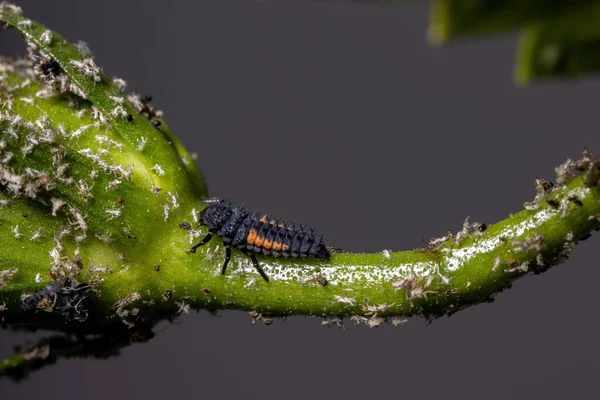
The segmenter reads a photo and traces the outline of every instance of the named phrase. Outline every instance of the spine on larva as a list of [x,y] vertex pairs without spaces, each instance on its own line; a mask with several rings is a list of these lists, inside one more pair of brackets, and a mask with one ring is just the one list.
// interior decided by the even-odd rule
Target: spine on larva
[[240,231],[246,235],[246,244],[236,241],[234,245],[242,249],[275,257],[312,258],[329,259],[329,253],[322,240],[322,236],[315,235],[313,230],[306,231],[303,226],[299,228],[295,225],[277,221],[266,215],[250,214],[245,221],[240,224]]

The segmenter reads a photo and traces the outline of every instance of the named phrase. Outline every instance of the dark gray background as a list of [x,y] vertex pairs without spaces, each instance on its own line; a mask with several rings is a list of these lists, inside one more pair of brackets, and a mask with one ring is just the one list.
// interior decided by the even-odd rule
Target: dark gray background
[[[577,157],[584,146],[600,152],[598,109],[599,78],[544,84],[524,89],[514,88],[511,78],[517,35],[462,41],[441,49],[429,47],[425,40],[428,10],[426,3],[386,6],[305,0],[272,1],[230,0],[176,2],[107,0],[100,2],[74,0],[57,2],[19,1],[29,17],[42,22],[72,40],[86,40],[106,72],[127,79],[130,87],[154,95],[154,104],[165,111],[167,121],[190,149],[197,152],[212,194],[245,202],[254,208],[311,224],[327,234],[329,243],[353,251],[398,250],[422,246],[423,240],[460,227],[465,216],[490,223],[503,218],[532,197],[535,176],[553,178],[553,167],[568,157]],[[218,319],[203,313],[188,315],[161,331],[150,343],[128,347],[119,358],[107,360],[70,360],[42,370],[21,384],[0,380],[1,398],[147,398],[225,398],[234,396],[301,399],[309,397],[482,398],[490,399],[595,397],[598,371],[598,287],[600,268],[594,253],[599,237],[582,243],[568,262],[544,275],[524,278],[490,304],[480,305],[428,325],[417,319],[401,328],[352,326],[342,330],[320,326],[320,320],[298,317],[269,326],[253,325],[245,312],[225,312]],[[24,48],[15,31],[0,35],[0,54],[24,54]],[[0,356],[9,355],[12,346],[27,340],[25,334],[0,331]]]

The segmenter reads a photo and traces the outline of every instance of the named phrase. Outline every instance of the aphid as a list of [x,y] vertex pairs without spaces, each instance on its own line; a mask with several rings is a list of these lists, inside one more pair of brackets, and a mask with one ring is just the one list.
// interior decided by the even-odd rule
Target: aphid
[[179,227],[184,230],[189,230],[191,229],[191,225],[187,222],[184,221],[184,222],[179,223]]
[[75,45],[75,46],[79,52],[84,58],[91,57],[93,55],[91,51],[86,42],[82,41],[78,41]]
[[586,179],[586,186],[588,187],[592,187],[597,186],[600,181],[600,159],[598,156],[592,165],[589,172],[588,173]]
[[44,75],[49,76],[54,76],[58,75],[61,71],[61,69],[60,65],[56,60],[52,59],[42,64],[40,67]]
[[153,125],[158,129],[161,125],[160,119],[162,116],[162,111],[155,109],[152,105],[148,104],[152,101],[152,96],[148,95],[139,97],[140,107],[139,111],[143,115],[150,120]]
[[197,248],[209,242],[214,234],[222,239],[226,250],[225,261],[222,268],[222,274],[224,274],[231,257],[231,247],[237,248],[245,255],[251,258],[254,267],[267,283],[270,279],[262,270],[256,258],[255,253],[261,253],[268,256],[290,258],[317,258],[321,260],[329,260],[330,252],[324,244],[322,236],[316,235],[312,229],[307,229],[303,226],[299,227],[292,223],[281,222],[266,215],[248,212],[243,205],[236,205],[224,200],[213,200],[198,214],[197,219],[201,226],[209,227],[209,233],[198,243],[190,248],[188,252],[195,253]]
[[578,206],[583,206],[583,202],[576,196],[570,196],[569,195],[568,200],[572,202]]
[[558,209],[560,205],[560,204],[557,200],[548,198],[546,200],[549,206],[555,209]]
[[323,286],[326,286],[328,283],[327,279],[321,275],[317,275],[315,278],[318,283]]

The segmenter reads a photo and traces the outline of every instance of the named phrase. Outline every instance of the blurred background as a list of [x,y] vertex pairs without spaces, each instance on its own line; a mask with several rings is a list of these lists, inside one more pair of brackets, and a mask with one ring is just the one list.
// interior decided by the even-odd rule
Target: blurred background
[[[211,195],[242,201],[254,209],[310,224],[326,234],[328,243],[357,253],[422,247],[428,239],[460,228],[465,217],[491,224],[522,208],[522,202],[534,198],[534,178],[554,179],[554,167],[569,157],[578,157],[584,148],[600,153],[598,98],[600,78],[547,82],[519,89],[511,80],[518,34],[459,40],[438,49],[427,44],[428,3],[418,2],[395,5],[361,2],[302,0],[120,1],[86,2],[74,0],[48,2],[20,0],[27,16],[47,25],[72,41],[85,40],[106,73],[126,79],[129,89],[154,96],[153,104],[165,112],[165,119],[190,150],[198,153],[198,164],[207,179]],[[245,312],[194,313],[158,327],[156,337],[148,343],[132,345],[114,358],[62,360],[19,383],[0,379],[0,397],[8,399],[58,398],[227,398],[235,396],[296,399],[331,396],[338,398],[380,397],[485,399],[593,397],[600,358],[597,285],[600,275],[597,256],[598,236],[579,245],[568,262],[542,275],[525,277],[491,303],[480,305],[430,323],[416,319],[397,329],[388,324],[374,330],[347,322],[345,330],[321,326],[321,320],[295,316],[268,326],[253,323]],[[13,347],[42,335],[0,330],[0,359],[10,355]],[[25,46],[16,31],[0,32],[0,55],[25,55]]]

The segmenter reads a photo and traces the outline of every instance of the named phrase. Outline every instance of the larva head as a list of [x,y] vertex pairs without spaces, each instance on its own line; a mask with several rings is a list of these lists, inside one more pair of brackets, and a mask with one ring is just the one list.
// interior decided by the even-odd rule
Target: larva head
[[217,230],[228,220],[232,213],[231,206],[228,202],[222,201],[217,201],[219,202],[210,203],[201,211],[198,214],[198,220],[200,225],[209,227],[210,230],[213,231]]

